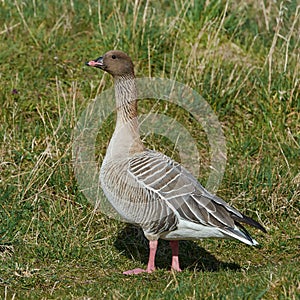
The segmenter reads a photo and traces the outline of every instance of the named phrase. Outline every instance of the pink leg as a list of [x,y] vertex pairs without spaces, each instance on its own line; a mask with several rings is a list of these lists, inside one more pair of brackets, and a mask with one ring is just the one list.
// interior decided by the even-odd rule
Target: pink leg
[[154,241],[149,241],[149,248],[150,250],[148,263],[147,268],[146,270],[139,268],[134,269],[123,272],[123,274],[127,275],[143,273],[144,272],[150,273],[154,271],[155,271],[155,258],[158,242],[158,240]]
[[170,245],[172,250],[172,264],[171,268],[175,271],[179,271],[177,272],[183,271],[180,268],[178,254],[179,256],[179,241],[170,241]]

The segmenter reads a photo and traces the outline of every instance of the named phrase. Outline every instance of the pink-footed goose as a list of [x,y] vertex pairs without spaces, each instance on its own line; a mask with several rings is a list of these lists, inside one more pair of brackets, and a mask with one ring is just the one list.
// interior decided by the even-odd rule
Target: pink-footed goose
[[137,95],[133,63],[129,56],[122,51],[112,50],[95,60],[89,61],[86,65],[102,69],[112,75],[114,80],[117,114],[117,118],[115,130],[108,147],[100,172],[100,180],[103,191],[111,204],[115,209],[126,221],[140,226],[149,242],[150,253],[147,269],[135,269],[124,272],[124,274],[137,274],[143,272],[151,272],[155,270],[155,256],[159,238],[169,240],[172,251],[172,270],[181,271],[178,256],[178,240],[199,239],[211,237],[220,238],[233,238],[241,241],[249,245],[254,245],[258,244],[240,223],[245,223],[266,232],[264,228],[257,222],[241,213],[216,196],[210,193],[195,179],[193,175],[178,163],[161,153],[146,149],[140,138],[137,117]]

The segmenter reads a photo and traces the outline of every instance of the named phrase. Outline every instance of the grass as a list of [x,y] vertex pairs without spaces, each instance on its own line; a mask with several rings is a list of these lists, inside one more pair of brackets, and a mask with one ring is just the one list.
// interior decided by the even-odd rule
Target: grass
[[[1,79],[0,134],[0,275],[1,299],[270,299],[300,299],[299,265],[300,134],[299,29],[300,8],[295,1],[242,1],[238,4],[233,1],[152,1],[109,1],[105,3],[94,1],[4,1],[0,2],[0,75]],[[182,242],[180,253],[184,271],[178,274],[169,272],[170,256],[168,245],[162,241],[157,256],[158,271],[150,275],[127,277],[121,275],[122,270],[145,265],[147,260],[147,245],[141,231],[106,216],[93,207],[79,190],[73,171],[71,153],[74,128],[81,113],[95,96],[113,84],[109,76],[83,66],[85,61],[96,57],[113,48],[123,49],[135,60],[137,77],[147,76],[169,78],[188,85],[202,95],[211,106],[221,122],[226,139],[228,155],[225,175],[218,194],[240,210],[261,221],[268,230],[266,235],[252,231],[262,247],[253,249],[235,241],[213,240]],[[202,129],[183,112],[162,102],[155,105],[153,109],[179,120],[198,141],[199,152],[204,164],[200,179],[205,182],[209,168],[209,155],[207,141]],[[162,137],[154,134],[146,138],[146,145],[177,157],[175,146]],[[98,155],[101,161],[115,120],[113,115],[102,128],[97,140]],[[140,111],[147,114],[155,101],[148,100],[140,103]]]

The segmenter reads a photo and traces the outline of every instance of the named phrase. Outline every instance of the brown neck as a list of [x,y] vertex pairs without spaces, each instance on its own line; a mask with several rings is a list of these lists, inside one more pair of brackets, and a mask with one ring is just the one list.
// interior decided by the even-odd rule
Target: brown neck
[[110,143],[109,149],[108,149],[112,156],[119,155],[124,156],[122,155],[134,154],[132,153],[143,151],[144,147],[141,141],[139,131],[138,117],[137,112],[137,92],[134,74],[129,75],[125,76],[114,77],[115,89],[116,104],[117,110],[117,121],[114,133]]
[[119,76],[114,78],[115,86],[116,105],[117,109],[117,123],[119,122],[123,123],[130,122],[137,118],[137,92],[134,74],[127,74],[129,75]]

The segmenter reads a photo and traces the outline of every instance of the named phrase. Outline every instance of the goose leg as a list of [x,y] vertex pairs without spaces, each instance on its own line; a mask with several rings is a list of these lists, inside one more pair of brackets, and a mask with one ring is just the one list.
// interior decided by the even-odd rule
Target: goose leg
[[172,250],[172,264],[171,266],[172,270],[180,272],[181,271],[183,271],[180,268],[178,254],[179,256],[179,241],[170,241],[170,245]]
[[158,240],[154,240],[156,241],[149,241],[149,248],[150,250],[148,263],[147,268],[146,270],[139,268],[134,269],[123,272],[123,274],[127,275],[143,273],[144,272],[150,273],[154,271],[155,271],[155,258],[158,242]]

